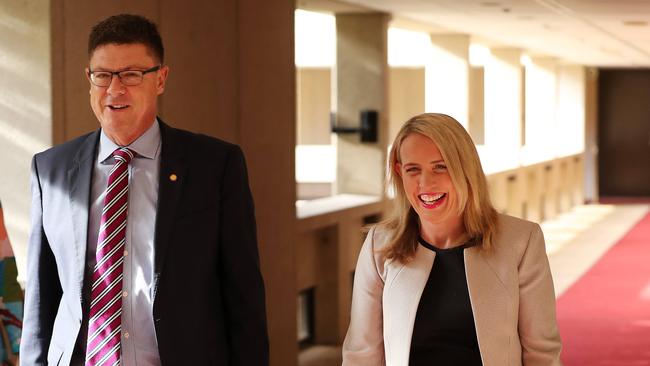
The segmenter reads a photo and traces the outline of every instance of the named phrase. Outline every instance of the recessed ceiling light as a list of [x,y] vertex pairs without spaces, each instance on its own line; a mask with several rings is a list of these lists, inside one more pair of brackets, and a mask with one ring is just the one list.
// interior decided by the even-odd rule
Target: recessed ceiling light
[[627,26],[647,26],[648,24],[648,22],[647,21],[635,20],[626,20],[628,21],[623,21],[623,24]]

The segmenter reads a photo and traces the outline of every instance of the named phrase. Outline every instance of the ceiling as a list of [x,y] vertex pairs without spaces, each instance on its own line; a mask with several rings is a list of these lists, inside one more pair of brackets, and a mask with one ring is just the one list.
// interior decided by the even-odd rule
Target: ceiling
[[[352,0],[338,1],[316,0],[300,0],[297,6],[313,10],[320,6],[324,10],[335,11],[362,11],[366,9],[384,11],[392,14],[396,26],[406,26],[434,33],[461,33],[470,34],[475,42],[495,47],[512,47],[521,48],[533,56],[538,55],[556,57],[563,61],[592,66],[615,67],[650,67],[650,0],[426,0]],[[325,3],[330,4],[330,9],[326,9]]]

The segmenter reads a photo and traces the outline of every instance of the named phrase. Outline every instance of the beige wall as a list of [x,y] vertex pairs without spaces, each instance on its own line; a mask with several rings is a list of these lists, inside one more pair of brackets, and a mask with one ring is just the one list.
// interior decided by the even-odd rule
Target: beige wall
[[[29,225],[30,190],[29,186],[30,164],[33,154],[50,146],[52,116],[50,91],[51,87],[49,54],[50,56],[50,33],[49,0],[41,1],[0,1],[0,170],[2,174],[0,181],[0,201],[2,201],[5,221],[20,269],[25,267],[25,255],[28,237]],[[21,274],[20,281],[24,281]]]
[[406,121],[413,116],[424,112],[425,108],[425,71],[424,67],[415,68],[399,67],[391,67],[389,70],[389,115],[388,144],[391,144],[399,130]]
[[332,109],[331,104],[331,68],[297,68],[297,144],[328,145],[331,143],[330,113]]
[[294,169],[295,121],[295,74],[293,42],[294,1],[236,0],[193,0],[182,2],[167,0],[92,2],[77,0],[52,0],[52,34],[53,102],[54,115],[53,136],[57,144],[99,127],[88,103],[88,85],[82,71],[87,64],[86,45],[89,28],[98,21],[112,14],[127,12],[142,14],[158,23],[166,47],[166,61],[171,70],[165,94],[161,99],[160,115],[165,121],[174,126],[215,136],[241,145],[247,158],[251,188],[255,200],[262,271],[265,279],[272,365],[295,365],[297,360],[295,272],[295,188]]
[[484,144],[485,130],[484,132],[485,122],[485,114],[484,107],[485,101],[484,68],[482,67],[470,67],[469,76],[469,113],[468,130],[475,144],[480,145]]

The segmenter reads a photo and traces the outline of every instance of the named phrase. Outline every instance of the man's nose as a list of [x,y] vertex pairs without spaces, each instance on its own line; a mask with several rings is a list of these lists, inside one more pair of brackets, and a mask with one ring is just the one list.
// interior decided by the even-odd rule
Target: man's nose
[[111,80],[111,81],[107,88],[107,93],[113,96],[114,95],[120,95],[125,93],[125,87],[122,83],[118,75],[117,74],[113,74]]

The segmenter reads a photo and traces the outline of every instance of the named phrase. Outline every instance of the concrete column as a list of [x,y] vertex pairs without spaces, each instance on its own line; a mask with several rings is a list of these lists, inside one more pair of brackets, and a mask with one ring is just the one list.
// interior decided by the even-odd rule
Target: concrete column
[[586,71],[585,90],[585,142],[584,165],[584,198],[586,202],[597,202],[599,198],[598,177],[598,80],[598,69],[589,67]]
[[391,67],[389,72],[390,76],[389,119],[389,133],[388,144],[392,143],[399,130],[406,121],[413,116],[425,112],[425,68],[421,67]]
[[19,271],[19,281],[24,282],[24,270],[26,263],[26,252],[30,222],[29,215],[31,199],[29,179],[30,175],[30,164],[33,154],[49,147],[52,142],[52,108],[51,93],[52,83],[50,57],[50,0],[41,1],[0,1],[0,102],[0,170],[2,174],[0,181],[0,199],[2,203],[5,223],[15,254]]
[[426,111],[431,112],[448,114],[456,119],[467,128],[469,124],[469,56],[470,36],[461,34],[431,34],[432,52],[431,59],[426,67]]
[[525,103],[526,125],[525,137],[528,162],[533,163],[553,159],[556,155],[557,146],[555,137],[556,121],[557,86],[556,79],[556,59],[547,57],[533,57],[526,67],[526,99]]
[[556,69],[556,104],[557,108],[556,121],[556,132],[557,152],[558,156],[566,156],[578,154],[584,152],[585,144],[585,122],[586,70],[584,66],[573,64],[559,64]]
[[337,181],[335,191],[339,194],[344,193],[363,194],[380,196],[384,194],[385,166],[388,124],[387,91],[388,68],[387,61],[387,31],[389,15],[382,13],[345,13],[336,15],[337,41],[337,61],[335,75],[335,83],[337,124],[341,127],[358,127],[360,123],[360,112],[367,109],[379,111],[378,132],[379,141],[375,143],[361,143],[359,134],[349,135],[339,134],[336,139],[337,145]]
[[484,85],[485,89],[484,102],[485,123],[484,128],[484,143],[488,151],[487,160],[488,169],[492,171],[511,169],[519,166],[519,149],[521,145],[522,111],[522,68],[520,64],[521,51],[517,49],[505,48],[503,49],[491,49],[491,54],[484,67]]
[[491,49],[492,56],[485,66],[485,144],[490,146],[509,147],[521,147],[522,102],[522,68],[520,63],[521,51],[517,49]]

